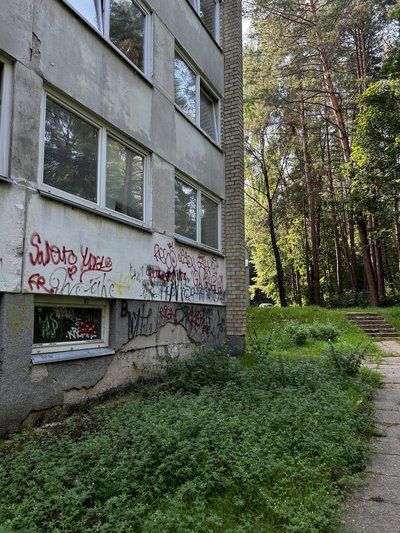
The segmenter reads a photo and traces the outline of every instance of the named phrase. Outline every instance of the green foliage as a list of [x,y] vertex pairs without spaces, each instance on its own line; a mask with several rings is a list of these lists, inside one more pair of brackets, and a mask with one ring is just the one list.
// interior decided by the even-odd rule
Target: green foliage
[[333,325],[329,323],[322,323],[314,322],[309,328],[309,335],[313,338],[318,340],[335,341],[339,337],[340,333],[339,329]]
[[[368,400],[375,386],[370,376],[348,376],[338,372],[321,357],[273,356],[263,351],[261,338],[272,348],[278,338],[260,324],[265,320],[260,316],[253,323],[256,338],[260,340],[258,348],[240,362],[229,358],[224,354],[201,353],[193,360],[168,362],[166,380],[161,391],[147,387],[114,408],[97,407],[51,429],[19,434],[0,448],[0,522],[6,531],[47,532],[79,532],[83,531],[157,533],[240,533],[256,531],[262,533],[333,533],[336,529],[337,511],[341,493],[351,482],[351,476],[365,465],[367,457],[365,441],[372,428]],[[305,310],[311,323],[315,317]]]
[[291,321],[285,328],[285,333],[288,337],[291,342],[298,346],[302,346],[306,343],[309,332],[307,327],[296,321]]
[[329,349],[325,352],[333,365],[336,369],[350,376],[354,376],[358,372],[365,357],[365,349],[361,346],[346,345],[342,346],[335,346],[333,342],[329,342]]
[[[268,353],[275,355],[320,355],[326,348],[326,343],[329,339],[335,342],[339,337],[341,342],[354,345],[363,344],[369,355],[376,355],[378,351],[373,341],[361,330],[346,319],[346,313],[357,309],[330,309],[313,306],[308,306],[303,308],[291,307],[283,309],[278,307],[272,308],[249,308],[248,316],[249,331],[248,335],[249,349],[257,351],[260,345],[263,349],[268,346]],[[307,341],[303,344],[298,344],[286,334],[288,325],[291,329],[293,323],[298,325],[307,332]],[[389,313],[389,309],[384,310],[378,312]],[[395,311],[390,316],[397,316]],[[400,317],[398,321],[400,327]]]

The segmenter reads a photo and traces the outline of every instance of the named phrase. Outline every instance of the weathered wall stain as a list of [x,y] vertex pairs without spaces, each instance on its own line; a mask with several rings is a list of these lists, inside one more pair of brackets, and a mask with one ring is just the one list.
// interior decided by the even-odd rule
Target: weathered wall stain
[[24,301],[23,304],[18,306],[11,305],[10,303],[7,307],[7,313],[9,321],[11,328],[11,333],[13,337],[15,337],[20,334],[23,328],[28,328],[32,327],[32,317],[27,312],[27,305]]

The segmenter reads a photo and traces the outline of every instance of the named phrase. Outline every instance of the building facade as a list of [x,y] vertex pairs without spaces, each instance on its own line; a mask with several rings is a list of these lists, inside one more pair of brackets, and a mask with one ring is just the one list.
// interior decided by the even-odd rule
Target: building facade
[[55,409],[97,398],[145,378],[162,356],[188,356],[196,345],[228,346],[232,353],[240,353],[244,346],[245,285],[243,219],[243,154],[241,70],[241,0],[42,0],[16,0],[2,6],[0,34],[0,435],[16,430],[20,425]]

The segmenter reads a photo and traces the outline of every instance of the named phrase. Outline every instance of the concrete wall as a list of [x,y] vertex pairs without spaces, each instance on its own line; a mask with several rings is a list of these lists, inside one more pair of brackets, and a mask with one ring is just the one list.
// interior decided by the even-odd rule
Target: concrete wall
[[[146,76],[135,69],[65,3],[59,0],[17,0],[3,3],[0,25],[0,57],[12,63],[12,126],[10,132],[9,182],[0,180],[0,223],[3,237],[0,241],[0,435],[15,430],[21,422],[32,419],[36,413],[102,396],[108,391],[128,386],[149,373],[160,356],[185,356],[197,345],[223,346],[226,339],[225,313],[226,267],[224,255],[182,243],[175,239],[174,196],[176,170],[224,201],[225,195],[225,153],[176,108],[174,101],[174,58],[176,45],[190,57],[198,72],[217,96],[223,97],[226,80],[223,51],[208,33],[187,0],[146,0],[152,15],[152,48],[151,67]],[[38,183],[42,155],[44,95],[49,91],[61,100],[99,120],[117,134],[143,148],[150,156],[150,212],[147,228],[142,229],[40,194]],[[33,322],[35,298],[40,294],[108,299],[110,303],[110,346],[116,355],[32,365]]]
[[114,355],[63,362],[35,365],[31,364],[31,355],[33,332],[33,313],[34,295],[20,295],[2,294],[0,300],[0,436],[16,430],[22,422],[30,423],[50,419],[54,414],[54,409],[81,403],[130,386],[137,381],[151,377],[155,370],[159,370],[166,357],[184,357],[192,353],[194,345],[208,345],[215,348],[221,348],[225,341],[225,308],[171,303],[171,304],[120,300],[112,302],[110,322],[110,347],[117,351]]

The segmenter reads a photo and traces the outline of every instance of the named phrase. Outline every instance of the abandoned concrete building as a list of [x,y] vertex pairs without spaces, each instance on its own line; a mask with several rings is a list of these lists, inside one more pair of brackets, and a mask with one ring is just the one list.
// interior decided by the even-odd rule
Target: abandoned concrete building
[[126,387],[145,376],[158,357],[188,355],[196,345],[227,346],[233,354],[243,351],[246,293],[244,267],[241,0],[15,0],[3,3],[0,30],[0,435],[10,433],[39,413],[99,398],[108,392]]

